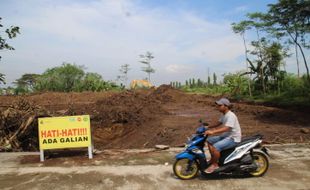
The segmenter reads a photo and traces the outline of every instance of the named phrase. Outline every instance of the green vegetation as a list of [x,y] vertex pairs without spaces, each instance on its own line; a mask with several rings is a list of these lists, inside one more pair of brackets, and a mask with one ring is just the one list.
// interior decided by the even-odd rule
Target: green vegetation
[[208,84],[208,82],[205,82],[200,79],[192,79],[186,80],[185,84],[183,85],[179,82],[176,81],[169,84],[173,87],[189,93],[204,94],[215,96],[228,96],[233,99],[242,100],[265,103],[269,103],[277,105],[283,105],[310,106],[310,84],[308,80],[306,75],[299,77],[294,74],[287,74],[286,72],[282,73],[281,79],[275,86],[273,81],[269,81],[268,85],[269,87],[267,93],[265,94],[258,88],[254,88],[257,90],[254,90],[252,96],[249,96],[248,91],[248,84],[254,87],[256,86],[256,80],[251,79],[245,76],[244,72],[239,72],[235,73],[229,73],[223,75],[223,81],[217,84]]
[[148,52],[148,51],[144,54],[146,55],[140,55],[141,61],[140,59],[140,63],[144,64],[145,65],[147,66],[143,67],[142,66],[142,71],[147,73],[148,75],[147,81],[148,80],[150,82],[151,82],[151,78],[150,77],[151,73],[155,73],[155,69],[151,67],[151,60],[155,58],[154,57],[151,52]]
[[72,92],[93,91],[95,92],[113,90],[120,90],[123,88],[112,82],[103,80],[101,75],[94,73],[85,73],[85,67],[73,64],[67,63],[63,63],[61,66],[48,69],[41,75],[35,74],[24,74],[21,78],[17,79],[15,83],[17,87],[14,90],[14,94],[24,94],[34,92],[52,91],[61,92]]
[[17,87],[14,90],[16,94],[25,94],[31,92],[35,91],[34,90],[35,85],[37,81],[40,76],[41,75],[35,74],[23,74],[21,78],[17,79],[14,83]]
[[230,90],[228,87],[221,83],[222,84],[217,84],[217,77],[215,73],[213,75],[213,84],[210,83],[211,80],[207,79],[209,80],[206,82],[198,78],[198,79],[193,78],[186,80],[184,85],[180,84],[182,83],[180,82],[175,81],[170,83],[171,86],[178,89],[182,90],[186,92],[193,93],[205,94],[212,95],[218,95],[227,94],[231,91]]
[[[305,51],[310,49],[309,41],[310,23],[310,12],[308,8],[310,7],[310,1],[298,0],[279,0],[277,3],[268,5],[269,9],[266,13],[255,12],[247,14],[247,19],[237,23],[232,23],[232,28],[233,32],[240,35],[243,41],[245,56],[245,71],[225,74],[222,82],[217,84],[215,75],[212,85],[209,73],[207,82],[196,82],[194,78],[186,81],[184,86],[174,85],[180,83],[176,82],[172,83],[172,86],[189,92],[204,93],[211,95],[229,95],[234,98],[263,102],[268,102],[280,105],[306,105],[310,106],[310,78],[307,60],[305,55]],[[285,59],[291,55],[287,52],[295,52],[296,62],[298,73],[297,75],[288,73],[285,69]],[[300,53],[305,66],[306,72],[302,77],[300,73],[299,54]],[[252,41],[247,42],[245,36]]]
[[121,81],[121,85],[124,89],[126,87],[128,82],[127,83],[128,79],[128,72],[130,69],[129,64],[123,64],[125,65],[121,65],[121,69],[119,70],[121,74],[122,75],[117,76],[117,80]]
[[[240,22],[231,24],[234,32],[242,36],[245,49],[246,70],[243,74],[248,76],[251,80],[248,83],[248,93],[243,94],[244,98],[262,101],[273,102],[280,104],[310,104],[309,87],[310,79],[308,66],[305,54],[305,50],[309,49],[310,15],[309,8],[310,2],[302,0],[279,0],[277,3],[268,5],[268,9],[266,13],[256,12],[247,14],[247,19]],[[285,59],[289,56],[288,52],[292,52],[291,49],[295,50],[296,63],[298,72],[297,76],[292,74],[288,74],[285,69]],[[254,32],[257,36],[250,43],[252,47],[248,49],[244,36],[250,32]],[[306,71],[304,76],[300,76],[299,53],[301,53]],[[252,48],[252,51],[247,50]]]
[[[6,36],[10,39],[14,38],[18,35],[16,34],[20,34],[19,27],[15,26],[11,26],[10,28],[5,29],[5,34],[3,37],[2,32],[3,25],[1,23],[2,18],[0,16],[0,51],[9,50],[14,50],[14,48],[7,43],[7,40]],[[1,73],[0,74],[0,85],[1,83],[5,84],[5,75]],[[0,59],[1,61],[1,57],[0,55]]]
[[5,84],[5,75],[1,73],[0,74],[0,85],[1,83]]

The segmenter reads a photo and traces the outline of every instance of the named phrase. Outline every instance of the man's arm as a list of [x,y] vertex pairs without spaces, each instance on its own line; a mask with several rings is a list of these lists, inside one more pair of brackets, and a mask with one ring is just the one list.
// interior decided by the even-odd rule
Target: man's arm
[[214,125],[209,125],[208,128],[215,128],[220,126],[221,125],[223,124],[219,121],[217,121],[217,123],[212,124]]
[[211,135],[221,133],[227,132],[231,130],[231,128],[226,126],[225,126],[215,129],[208,130],[204,133],[207,135]]

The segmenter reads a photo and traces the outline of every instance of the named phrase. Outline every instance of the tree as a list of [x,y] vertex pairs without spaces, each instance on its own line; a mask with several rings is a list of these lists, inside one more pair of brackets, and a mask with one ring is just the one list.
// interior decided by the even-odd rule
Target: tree
[[[20,34],[19,27],[15,26],[11,26],[11,27],[5,30],[5,32],[9,39],[15,38],[18,35],[16,34]],[[7,43],[7,41],[8,39],[4,37],[3,38],[1,33],[0,38],[0,49],[1,51],[6,50],[14,50],[14,48]],[[2,33],[1,27],[2,29],[3,25],[1,23],[2,18],[0,16],[0,30]],[[0,58],[1,60],[1,55]]]
[[247,90],[247,80],[250,80],[244,76],[243,73],[239,72],[238,72],[234,74],[229,73],[224,75],[223,83],[229,88],[233,96],[239,96],[245,94],[245,93]]
[[154,57],[151,52],[149,52],[147,51],[145,55],[140,55],[141,60],[139,61],[143,64],[147,66],[143,67],[142,66],[142,71],[146,72],[148,75],[148,81],[151,82],[151,78],[150,77],[151,73],[155,73],[155,68],[154,70],[151,66],[151,60],[155,58]]
[[106,86],[104,80],[103,82],[102,76],[97,73],[86,73],[86,74],[81,81],[81,82],[76,85],[75,90],[80,91],[91,91],[96,92],[104,90],[106,90],[105,87]]
[[256,42],[255,40],[251,42],[252,46],[256,47],[255,48],[256,53],[251,53],[252,55],[256,55],[260,65],[260,67],[258,67],[259,71],[259,74],[262,80],[261,81],[260,79],[262,88],[264,95],[266,92],[266,84],[264,78],[265,73],[264,72],[263,68],[265,68],[265,63],[263,59],[263,44],[262,44],[265,39],[265,38],[260,36],[260,32],[264,30],[264,28],[267,24],[263,22],[260,22],[260,19],[265,18],[265,16],[263,13],[257,12],[253,12],[255,13],[248,13],[247,16],[252,21],[249,21],[250,26],[251,26],[255,29],[257,38]]
[[211,78],[208,74],[207,82],[208,86],[211,85]]
[[117,79],[125,83],[125,87],[127,84],[128,78],[127,74],[128,76],[128,71],[130,70],[129,66],[131,65],[127,64],[123,64],[125,65],[121,65],[121,69],[119,70],[121,73],[122,74],[118,76]]
[[249,65],[250,63],[250,73],[256,75],[254,79],[256,82],[256,86],[257,90],[262,90],[264,95],[270,86],[277,86],[281,77],[280,72],[281,72],[280,67],[283,63],[283,59],[287,56],[287,54],[285,50],[284,51],[281,45],[275,42],[269,43],[268,42],[265,38],[262,38],[259,44],[257,41],[253,41],[252,44],[255,50],[251,51],[251,54],[254,55],[260,54],[259,58],[255,59],[252,62],[249,58],[248,61]]
[[85,73],[84,69],[85,70],[84,66],[79,66],[74,64],[68,63],[63,63],[61,66],[48,69],[41,75],[37,79],[33,88],[37,91],[51,91],[64,92],[79,91],[77,92],[86,91],[103,91],[115,89],[118,90],[121,88],[113,82],[109,81],[104,81],[101,75],[97,73]]
[[200,78],[198,78],[197,83],[197,85],[199,88],[202,87],[202,82]]
[[77,66],[77,65],[64,62],[60,67],[55,67],[51,69],[47,69],[38,79],[35,88],[40,91],[42,90],[55,91],[69,92],[74,90],[75,89],[75,85],[78,85],[82,79],[85,73],[84,72],[84,67],[82,66]]
[[[279,39],[285,37],[289,43],[293,43],[296,49],[298,47],[303,59],[306,68],[307,76],[308,80],[310,80],[309,70],[306,58],[304,53],[304,49],[310,49],[309,43],[310,21],[310,1],[302,0],[280,0],[275,4],[269,4],[269,9],[267,13],[255,13],[249,14],[252,19],[256,19],[256,24],[260,24],[265,31],[270,34]],[[296,50],[297,66],[299,70],[298,56],[297,58],[298,52]]]
[[73,65],[69,63],[63,63],[63,66],[59,68],[59,75],[61,78],[63,82],[64,86],[64,91],[68,92],[73,90],[75,84],[78,83],[79,79],[80,81],[84,75],[84,73],[83,66],[79,66]]
[[[248,51],[245,38],[245,32],[251,28],[251,21],[241,21],[241,22],[237,24],[238,23],[232,23],[232,28],[235,34],[240,34],[243,40],[244,49],[245,53],[245,57],[246,71],[248,72],[249,67],[247,59],[248,59]],[[250,96],[252,96],[251,83],[249,79],[248,81],[248,91]]]
[[213,85],[217,85],[217,77],[215,71],[213,74]]
[[17,89],[18,89],[23,92],[29,92],[34,90],[34,85],[35,87],[36,82],[40,76],[41,75],[35,74],[23,74],[21,78],[17,79],[14,83],[17,85]]
[[196,82],[194,78],[192,80],[192,86],[195,87],[196,87]]
[[272,26],[276,28],[278,32],[285,32],[291,39],[295,45],[297,45],[302,55],[306,69],[307,73],[308,80],[310,80],[309,70],[303,48],[310,48],[307,34],[309,34],[310,30],[310,1],[304,0],[279,0],[279,2],[275,4],[270,4],[269,6],[270,8],[268,12],[269,20],[272,24]]
[[[8,50],[14,50],[14,48],[7,43],[7,38],[2,36],[1,32],[2,32],[3,25],[1,23],[2,18],[0,16],[0,49],[1,51]],[[11,26],[10,28],[6,29],[5,30],[5,36],[6,36],[10,39],[14,38],[18,35],[16,34],[20,34],[19,27],[15,26]],[[5,84],[5,79],[4,74],[0,73],[0,85],[1,83]],[[0,56],[0,61],[1,59],[1,54]]]
[[6,84],[5,81],[5,76],[4,78],[5,75],[1,73],[0,74],[0,85],[1,83]]

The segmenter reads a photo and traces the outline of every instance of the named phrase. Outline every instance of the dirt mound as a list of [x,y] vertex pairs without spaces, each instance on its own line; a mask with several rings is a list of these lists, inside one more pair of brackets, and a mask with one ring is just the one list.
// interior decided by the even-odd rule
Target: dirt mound
[[139,126],[143,123],[152,119],[154,115],[159,114],[167,114],[168,112],[163,109],[162,105],[172,101],[176,101],[174,98],[182,92],[174,89],[169,85],[162,85],[162,86],[148,90],[133,91],[129,90],[118,94],[113,94],[107,98],[99,100],[95,103],[95,108],[93,111],[93,117],[94,121],[98,121],[104,126],[108,126],[112,124],[129,124]]
[[[102,98],[91,104],[88,102],[81,105],[76,101],[75,104],[69,101],[67,97],[75,97],[76,93],[64,96],[60,93],[51,93],[51,99],[48,98],[48,94],[43,94],[35,100],[38,102],[42,102],[44,106],[51,104],[51,108],[60,107],[55,103],[57,99],[57,95],[61,96],[59,103],[62,107],[61,110],[55,111],[49,113],[43,108],[33,102],[34,96],[29,96],[29,101],[25,99],[21,99],[11,105],[1,113],[0,136],[4,137],[0,144],[4,149],[22,150],[26,151],[31,150],[38,150],[37,128],[38,130],[37,117],[87,114],[91,115],[94,137],[98,145],[105,144],[110,140],[113,140],[138,129],[145,124],[150,122],[155,119],[154,115],[169,114],[163,108],[163,104],[173,101],[173,97],[180,92],[168,86],[162,86],[156,89],[136,91],[129,90],[119,93],[112,93],[106,96],[99,95]],[[83,101],[85,102],[85,98],[83,95]],[[42,98],[46,99],[45,103]]]
[[180,90],[175,89],[169,85],[162,85],[155,89],[153,89],[151,90],[149,95],[151,99],[152,98],[155,99],[159,101],[163,104],[163,103],[174,102],[182,97],[182,93],[184,95]]
[[93,119],[100,122],[103,127],[118,123],[125,124],[129,124],[139,126],[144,122],[151,119],[153,114],[159,113],[163,113],[164,111],[161,106],[161,102],[154,98],[154,93],[148,94],[141,92],[130,91],[126,91],[121,93],[113,95],[106,99],[100,100],[95,103],[96,107]]
[[21,150],[29,151],[27,150],[38,150],[38,125],[37,118],[42,117],[49,116],[48,112],[40,107],[24,99],[21,99],[12,105],[7,109],[0,113],[0,136],[2,137],[0,141],[0,149],[8,151],[12,150],[16,151]]

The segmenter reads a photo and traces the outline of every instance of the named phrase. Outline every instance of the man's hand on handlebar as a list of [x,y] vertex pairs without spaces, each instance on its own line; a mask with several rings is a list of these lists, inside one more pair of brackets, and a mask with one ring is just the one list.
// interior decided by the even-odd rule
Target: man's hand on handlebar
[[215,133],[211,130],[207,130],[205,133],[205,135],[213,135]]

